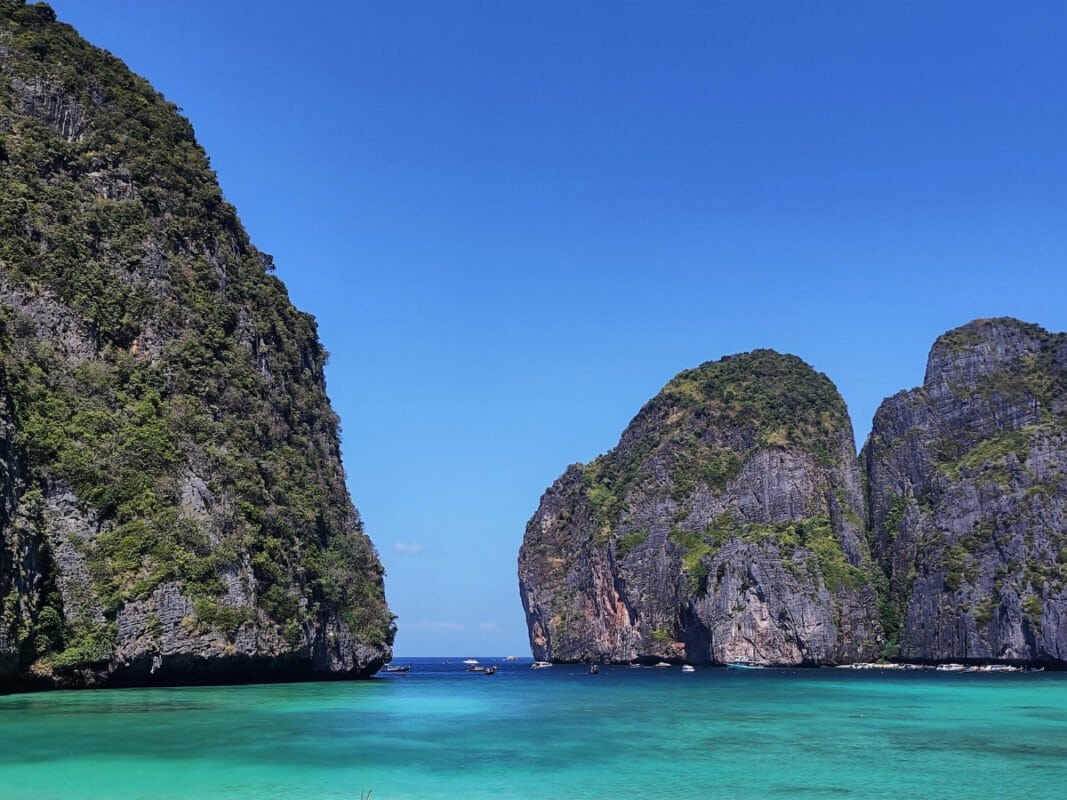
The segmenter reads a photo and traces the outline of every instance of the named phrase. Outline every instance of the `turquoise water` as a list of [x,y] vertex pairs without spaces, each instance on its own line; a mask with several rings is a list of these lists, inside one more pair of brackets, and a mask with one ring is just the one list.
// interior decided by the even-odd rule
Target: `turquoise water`
[[465,673],[462,664],[418,659],[411,673],[366,682],[52,693],[0,697],[0,796],[5,800],[169,798],[346,799],[371,791],[374,798],[896,798],[1067,797],[1067,674],[993,674],[877,673],[837,670],[696,671],[605,668],[595,677],[574,666],[531,671],[526,664],[505,664],[495,676]]

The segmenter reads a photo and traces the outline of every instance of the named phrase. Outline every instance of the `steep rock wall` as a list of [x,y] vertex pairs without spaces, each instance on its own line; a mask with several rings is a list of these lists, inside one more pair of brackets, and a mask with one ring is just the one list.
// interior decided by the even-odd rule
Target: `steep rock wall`
[[880,407],[861,457],[867,470],[872,549],[889,576],[894,618],[889,634],[902,660],[1040,662],[1063,665],[1067,660],[1067,337],[1009,318],[977,320],[940,337],[932,348],[922,387],[889,397]]
[[364,676],[389,659],[394,626],[383,593],[383,570],[345,487],[335,415],[326,396],[323,369],[326,358],[311,317],[294,309],[267,256],[255,250],[221,191],[187,120],[117,59],[88,45],[44,5],[0,0],[0,602],[0,688]]
[[874,572],[863,534],[863,500],[848,414],[834,386],[797,358],[757,350],[681,373],[637,415],[613,450],[590,464],[572,466],[549,488],[528,525],[519,558],[520,589],[535,657],[558,661],[660,659],[717,664],[744,657],[777,664],[823,664],[871,658],[880,653],[882,641]]

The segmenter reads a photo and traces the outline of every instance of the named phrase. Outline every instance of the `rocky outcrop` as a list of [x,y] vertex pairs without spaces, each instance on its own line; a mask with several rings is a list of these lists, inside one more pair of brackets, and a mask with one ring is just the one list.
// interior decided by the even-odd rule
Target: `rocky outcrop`
[[1010,318],[977,320],[940,337],[931,350],[923,386],[889,397],[879,409],[861,457],[867,470],[872,549],[889,577],[891,594],[890,637],[901,659],[929,661],[1011,661],[1067,664],[1067,337]]
[[43,5],[0,0],[0,688],[365,676],[389,659],[394,625],[383,594],[383,570],[345,488],[336,420],[325,392],[324,358],[313,319],[293,308],[268,256],[255,250],[222,193],[186,119],[117,59],[90,46]]
[[870,658],[882,652],[882,638],[874,572],[863,533],[863,500],[851,429],[845,406],[831,382],[798,359],[765,350],[731,357],[681,373],[641,410],[613,450],[589,464],[572,466],[549,488],[528,525],[519,558],[519,582],[534,656],[555,661],[662,659],[717,664],[744,657],[777,664],[827,664]]
[[884,655],[907,661],[1007,662],[1067,667],[1067,334],[1051,334],[1036,325],[1005,318],[976,321],[939,337],[931,350],[923,385],[883,401],[860,457],[867,481],[861,494],[847,414],[830,382],[791,358],[763,351],[725,359],[679,375],[637,415],[614,450],[590,464],[571,467],[546,493],[526,532],[519,563],[520,588],[535,657],[556,660],[684,659],[720,663],[744,656],[783,665],[844,662]]

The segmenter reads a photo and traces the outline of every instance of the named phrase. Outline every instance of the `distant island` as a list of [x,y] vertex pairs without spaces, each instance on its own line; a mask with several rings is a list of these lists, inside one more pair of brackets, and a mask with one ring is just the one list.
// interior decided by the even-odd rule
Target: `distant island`
[[887,398],[876,413],[871,434],[857,459],[848,411],[832,382],[796,357],[758,349],[680,373],[636,415],[614,449],[590,463],[571,466],[546,492],[526,531],[519,557],[520,590],[535,658],[556,661],[660,660],[721,664],[741,659],[776,665],[829,665],[884,660],[1067,666],[1067,337],[1011,318],[978,320],[940,336],[931,350],[923,386]]

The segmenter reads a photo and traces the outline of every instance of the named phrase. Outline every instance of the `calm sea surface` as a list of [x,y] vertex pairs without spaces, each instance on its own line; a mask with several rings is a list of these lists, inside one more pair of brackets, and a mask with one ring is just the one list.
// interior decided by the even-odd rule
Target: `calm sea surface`
[[364,682],[52,693],[0,697],[0,798],[7,800],[169,798],[356,799],[372,790],[372,798],[812,798],[1067,798],[1067,673],[1013,674],[876,673],[830,669],[757,671],[602,668],[596,677],[575,666],[530,671],[528,661],[502,664],[495,676],[466,673],[460,659],[415,659],[412,672]]

